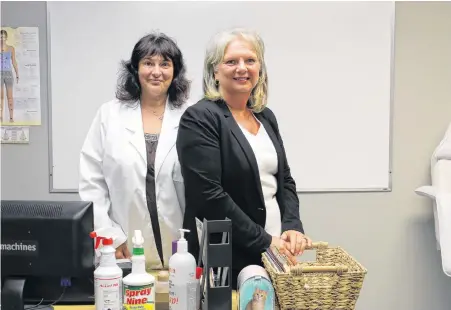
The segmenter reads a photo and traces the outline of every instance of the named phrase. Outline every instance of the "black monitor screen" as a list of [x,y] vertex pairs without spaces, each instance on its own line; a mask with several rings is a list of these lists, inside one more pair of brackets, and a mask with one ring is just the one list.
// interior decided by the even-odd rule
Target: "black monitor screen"
[[[2,282],[9,279],[23,279],[24,282],[39,279],[57,279],[61,278],[65,279],[91,277],[94,269],[94,243],[89,234],[94,230],[93,212],[93,202],[73,201],[2,201],[1,203],[1,272]],[[2,287],[2,297],[4,297],[4,287]]]

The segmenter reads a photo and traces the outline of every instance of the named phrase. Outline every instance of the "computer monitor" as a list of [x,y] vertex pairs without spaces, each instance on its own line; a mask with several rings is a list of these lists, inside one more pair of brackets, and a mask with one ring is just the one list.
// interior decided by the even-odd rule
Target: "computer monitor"
[[90,235],[94,228],[93,211],[93,203],[81,201],[11,201],[1,200],[1,271],[2,287],[1,291],[2,305],[5,309],[12,309],[23,310],[25,303],[60,301],[67,289],[72,292],[65,298],[77,300],[76,293],[77,289],[73,286],[79,281],[84,282],[88,279],[92,279],[94,268],[94,242]]

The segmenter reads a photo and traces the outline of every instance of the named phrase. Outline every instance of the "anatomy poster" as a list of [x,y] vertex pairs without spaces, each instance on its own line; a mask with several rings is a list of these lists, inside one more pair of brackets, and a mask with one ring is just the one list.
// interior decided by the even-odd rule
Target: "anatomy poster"
[[1,27],[0,33],[1,55],[1,126],[41,125],[40,75],[39,52],[39,32],[37,27],[21,27],[15,28],[5,27]]

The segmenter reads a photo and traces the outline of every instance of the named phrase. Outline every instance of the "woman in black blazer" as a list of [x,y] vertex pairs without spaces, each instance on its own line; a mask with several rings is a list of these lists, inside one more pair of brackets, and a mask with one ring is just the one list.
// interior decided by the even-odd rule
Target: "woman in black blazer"
[[232,220],[232,240],[233,244],[232,263],[232,286],[236,288],[237,274],[245,267],[252,264],[261,265],[261,254],[272,245],[277,246],[293,263],[297,262],[295,256],[302,253],[306,246],[311,245],[311,240],[305,236],[302,223],[299,216],[299,202],[294,181],[291,175],[276,119],[272,111],[266,107],[267,91],[267,76],[264,58],[264,44],[257,34],[245,30],[238,29],[227,32],[221,32],[214,37],[207,49],[204,72],[204,98],[186,110],[181,120],[176,144],[185,184],[186,207],[183,226],[191,231],[187,236],[190,253],[198,259],[199,247],[195,218],[211,220],[222,220],[227,217]]

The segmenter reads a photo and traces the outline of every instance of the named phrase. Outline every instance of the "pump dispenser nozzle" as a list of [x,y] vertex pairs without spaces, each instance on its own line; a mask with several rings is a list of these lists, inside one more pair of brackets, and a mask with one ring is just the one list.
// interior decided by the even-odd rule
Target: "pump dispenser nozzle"
[[180,238],[177,242],[177,252],[180,253],[187,252],[188,250],[188,246],[187,241],[184,237],[184,233],[186,232],[190,232],[190,230],[180,228],[179,230],[180,234]]
[[184,233],[186,232],[190,232],[190,230],[186,229],[179,228],[181,229],[179,229],[180,235],[180,239],[178,240],[186,240],[184,237]]

